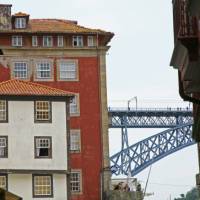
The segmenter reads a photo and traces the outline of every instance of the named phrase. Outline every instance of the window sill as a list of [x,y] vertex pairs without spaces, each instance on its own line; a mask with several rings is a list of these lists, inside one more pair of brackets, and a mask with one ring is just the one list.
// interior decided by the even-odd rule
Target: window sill
[[80,80],[77,78],[75,79],[57,79],[57,81],[64,82],[78,82]]
[[52,120],[34,120],[34,123],[42,123],[40,124],[45,123],[52,123]]
[[70,113],[70,117],[80,117],[80,113]]
[[81,152],[81,150],[70,150],[70,153],[73,154],[80,154]]

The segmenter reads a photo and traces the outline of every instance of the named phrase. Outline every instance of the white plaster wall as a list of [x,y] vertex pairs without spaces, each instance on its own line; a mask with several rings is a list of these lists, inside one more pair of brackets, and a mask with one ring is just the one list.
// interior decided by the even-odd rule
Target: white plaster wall
[[67,199],[66,174],[53,174],[53,198],[33,198],[32,187],[32,174],[9,174],[8,177],[8,191],[20,196],[21,198],[22,196],[23,200],[31,200],[35,199],[40,200],[65,200]]
[[[52,170],[67,170],[67,155],[66,132],[66,113],[65,102],[52,102],[52,123],[34,123],[34,101],[8,101],[8,123],[0,123],[0,135],[8,135],[8,158],[4,158],[0,159],[0,169],[17,169]],[[52,159],[34,159],[34,136],[52,136]]]

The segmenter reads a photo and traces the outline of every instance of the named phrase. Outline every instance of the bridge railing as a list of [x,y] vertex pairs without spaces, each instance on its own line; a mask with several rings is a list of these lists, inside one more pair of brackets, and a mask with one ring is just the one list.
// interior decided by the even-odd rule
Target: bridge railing
[[131,111],[174,111],[172,112],[177,111],[186,111],[190,112],[194,109],[188,107],[182,108],[184,107],[179,107],[173,108],[169,107],[161,108],[148,108],[150,107],[144,108],[145,107],[140,108],[136,108],[132,107],[128,109],[127,107],[108,107],[108,111],[121,111],[123,112],[128,111],[126,112]]

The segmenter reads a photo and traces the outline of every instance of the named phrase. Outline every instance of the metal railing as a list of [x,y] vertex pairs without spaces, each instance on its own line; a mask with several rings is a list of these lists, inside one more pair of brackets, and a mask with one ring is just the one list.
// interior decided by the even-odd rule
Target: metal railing
[[148,107],[136,108],[132,107],[128,109],[127,107],[108,107],[108,113],[109,111],[111,112],[115,111],[120,112],[120,111],[122,112],[135,111],[133,112],[139,111],[137,112],[144,111],[168,111],[166,112],[173,111],[171,112],[178,111],[185,111],[192,112],[192,108],[186,107],[182,108],[184,107],[170,107],[156,108]]

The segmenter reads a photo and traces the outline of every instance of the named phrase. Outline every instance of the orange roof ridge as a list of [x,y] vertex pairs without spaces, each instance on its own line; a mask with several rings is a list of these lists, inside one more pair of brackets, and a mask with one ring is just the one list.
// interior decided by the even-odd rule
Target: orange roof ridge
[[68,23],[77,25],[79,23],[75,20],[62,19],[54,18],[36,18],[32,19],[29,20],[33,21],[52,21],[52,20],[60,22]]
[[53,19],[47,18],[49,19],[30,19],[30,29],[31,31],[44,32],[54,32],[79,33],[91,33],[95,34],[100,33],[98,34],[103,34],[108,33],[106,34],[111,34],[113,33],[109,32],[99,29],[88,28],[77,24],[77,21],[73,21],[64,19]]
[[74,94],[74,93],[59,89],[51,87],[41,84],[33,82],[28,81],[24,81],[16,79],[11,79],[13,80],[8,80],[0,83],[0,95],[17,96],[58,96],[73,96]]
[[[48,18],[50,19],[30,19],[28,23],[28,26],[24,29],[16,29],[0,30],[0,32],[22,33],[45,33],[52,34],[50,33],[74,34],[99,34],[106,35],[109,37],[107,38],[108,42],[113,37],[114,33],[106,31],[99,29],[89,28],[79,25],[78,25],[77,21],[70,20],[64,19],[52,19]],[[22,14],[24,13],[18,13],[18,15]]]

